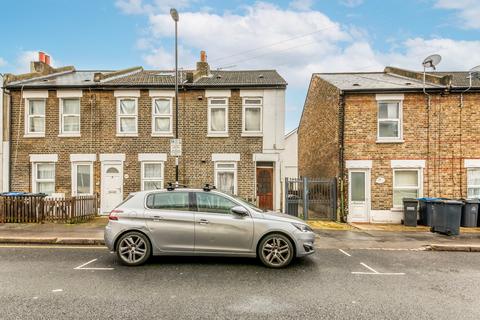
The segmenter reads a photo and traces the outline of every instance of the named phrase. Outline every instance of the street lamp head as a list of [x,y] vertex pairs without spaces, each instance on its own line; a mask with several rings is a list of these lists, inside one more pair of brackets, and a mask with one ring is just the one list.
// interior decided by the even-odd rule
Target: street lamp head
[[170,10],[170,14],[174,21],[177,22],[179,21],[179,16],[178,12],[175,8],[171,8]]

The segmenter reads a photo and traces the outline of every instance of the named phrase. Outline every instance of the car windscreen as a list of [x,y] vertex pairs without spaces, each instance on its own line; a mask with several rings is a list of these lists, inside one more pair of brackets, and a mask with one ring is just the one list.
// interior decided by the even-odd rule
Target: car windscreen
[[252,210],[261,213],[266,211],[259,208],[253,204],[238,196],[236,196],[230,195],[238,201],[243,205]]

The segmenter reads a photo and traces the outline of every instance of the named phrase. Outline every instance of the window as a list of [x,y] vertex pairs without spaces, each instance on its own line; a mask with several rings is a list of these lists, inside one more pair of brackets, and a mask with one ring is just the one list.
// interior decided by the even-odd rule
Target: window
[[172,98],[154,98],[152,106],[152,133],[162,135],[172,135]]
[[163,189],[163,162],[142,162],[142,190],[148,190]]
[[47,162],[41,162],[37,163],[33,163],[33,193],[44,193],[50,195],[55,192],[55,164]]
[[117,109],[117,134],[122,135],[137,135],[137,98],[119,98],[117,101],[118,108]]
[[228,135],[228,98],[208,98],[208,135],[218,135],[223,136]]
[[480,198],[480,168],[470,168],[468,169],[467,170],[467,198]]
[[223,192],[234,195],[237,193],[237,173],[236,162],[215,162],[215,184],[216,188]]
[[243,98],[243,111],[244,115],[243,124],[243,133],[256,133],[258,134],[262,132],[262,98]]
[[80,99],[76,98],[69,99],[65,98],[60,100],[61,102],[61,113],[60,117],[61,121],[61,134],[69,135],[70,134],[80,134]]
[[93,163],[83,162],[77,162],[72,164],[72,195],[89,195],[93,194]]
[[147,196],[146,207],[152,209],[167,210],[190,211],[188,192],[165,191],[167,192],[155,193],[151,194]]
[[417,198],[421,196],[421,171],[417,169],[412,170],[403,169],[399,170],[394,170],[393,183],[393,207],[403,207],[403,198]]
[[45,111],[46,99],[27,99],[27,109],[26,107],[27,114],[26,121],[27,119],[26,128],[26,134],[36,136],[45,136]]
[[236,203],[222,196],[213,193],[207,192],[197,192],[196,195],[196,199],[197,207],[199,212],[204,212],[225,214],[229,214],[231,213],[230,209],[238,205]]
[[377,127],[378,135],[378,140],[387,141],[393,141],[402,139],[402,127],[401,102],[397,101],[378,101],[378,129]]

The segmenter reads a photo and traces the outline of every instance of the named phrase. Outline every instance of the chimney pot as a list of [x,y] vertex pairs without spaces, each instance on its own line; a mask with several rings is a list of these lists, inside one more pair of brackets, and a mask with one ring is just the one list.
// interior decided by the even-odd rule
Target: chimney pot
[[200,53],[200,61],[203,62],[207,62],[207,56],[205,51],[203,49]]
[[38,53],[38,57],[40,62],[44,62],[45,64],[45,53],[41,51]]
[[45,54],[45,57],[44,62],[48,65],[50,65],[50,56]]

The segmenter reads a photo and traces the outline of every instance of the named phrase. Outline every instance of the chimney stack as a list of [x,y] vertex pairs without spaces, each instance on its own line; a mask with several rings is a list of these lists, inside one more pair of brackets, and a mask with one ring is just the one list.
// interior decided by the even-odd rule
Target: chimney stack
[[201,60],[196,63],[196,70],[193,75],[193,81],[195,81],[202,77],[206,77],[210,76],[210,69],[209,65],[207,61],[207,57],[206,52],[202,50],[200,53],[200,59]]
[[54,70],[50,65],[50,56],[45,54],[43,51],[39,51],[41,52],[38,52],[38,61],[32,61],[30,65],[30,72],[33,73],[39,73],[43,75],[49,74],[54,72]]

